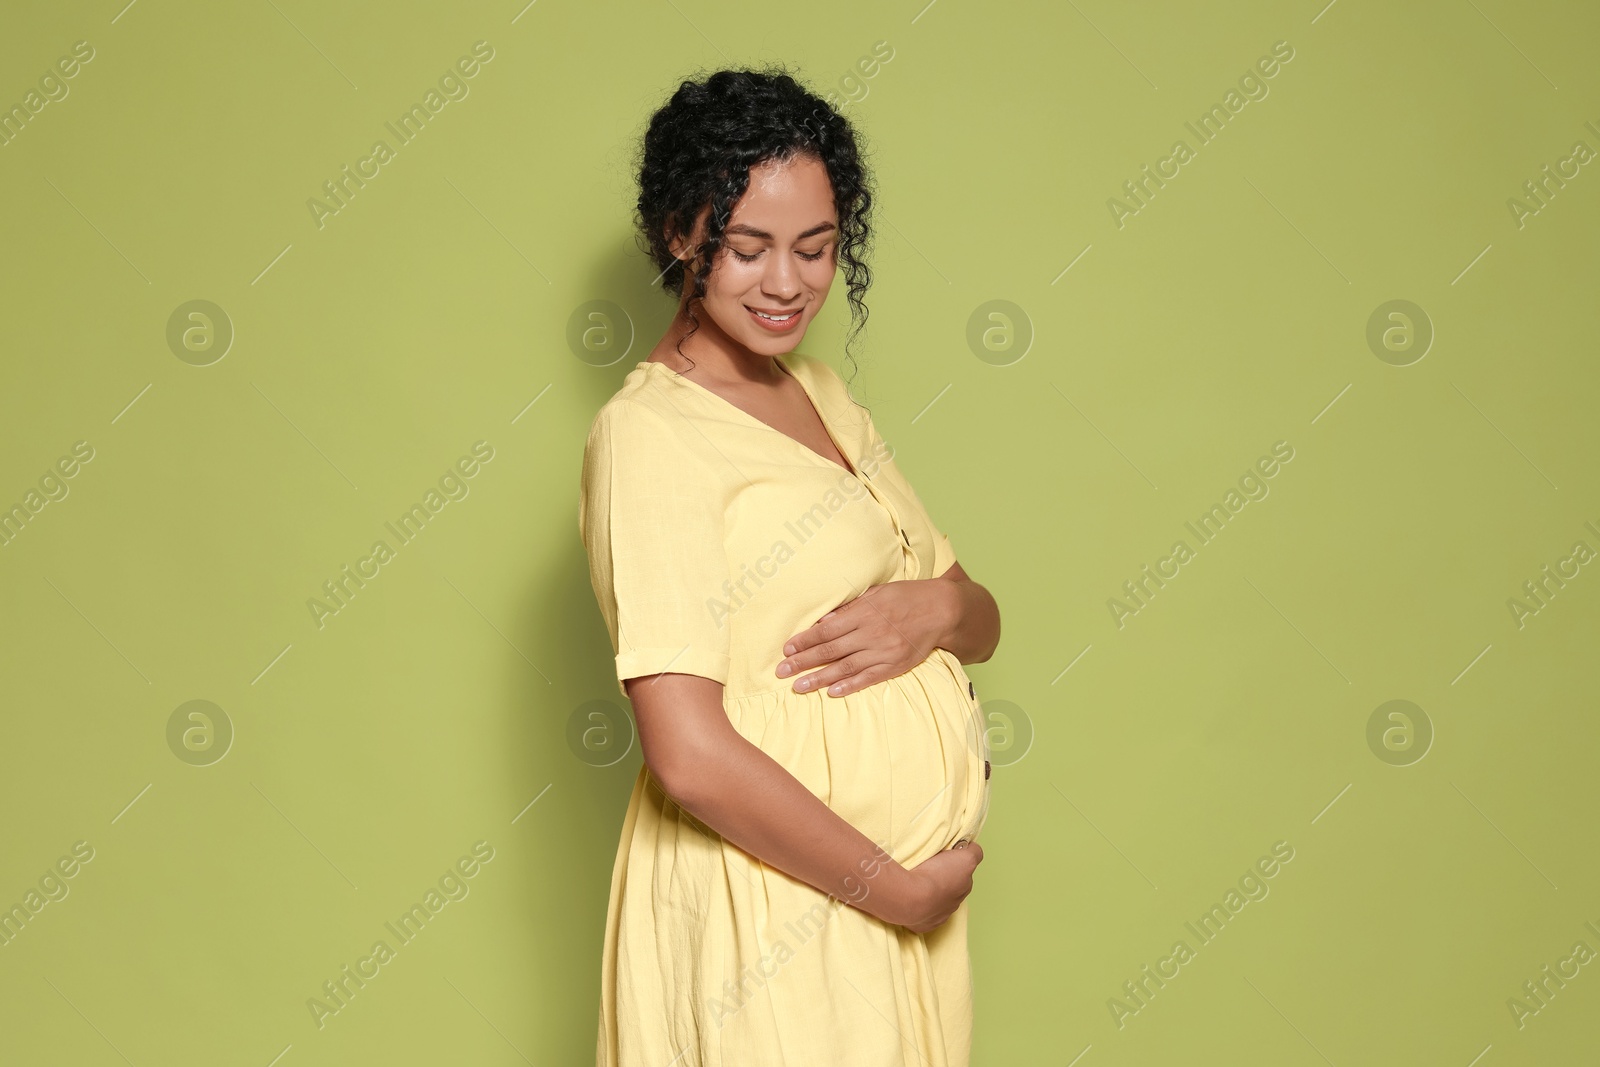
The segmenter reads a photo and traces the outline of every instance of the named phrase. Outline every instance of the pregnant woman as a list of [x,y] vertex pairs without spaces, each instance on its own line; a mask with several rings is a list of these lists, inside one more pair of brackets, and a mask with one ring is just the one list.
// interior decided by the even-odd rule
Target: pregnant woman
[[639,221],[664,287],[679,298],[678,314],[648,359],[637,363],[595,417],[585,446],[579,520],[594,590],[612,640],[619,689],[633,704],[644,760],[627,808],[612,878],[603,952],[597,1065],[606,1067],[969,1067],[973,1006],[965,908],[989,801],[989,754],[977,694],[962,665],[990,658],[1001,626],[994,598],[961,569],[874,425],[827,362],[795,351],[842,263],[860,329],[871,194],[853,130],[829,105],[782,72],[724,71],[682,86],[648,123],[639,170]]

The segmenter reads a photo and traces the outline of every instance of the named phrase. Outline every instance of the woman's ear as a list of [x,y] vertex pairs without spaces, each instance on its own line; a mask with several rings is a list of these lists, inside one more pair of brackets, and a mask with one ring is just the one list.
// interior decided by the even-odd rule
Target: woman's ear
[[684,263],[686,273],[694,273],[699,264],[699,243],[693,238],[703,232],[705,219],[709,213],[709,208],[705,208],[696,220],[695,235],[687,235],[683,233],[677,216],[668,217],[665,224],[668,248],[673,256]]
[[666,235],[668,249],[675,258],[682,260],[688,243],[669,219]]
[[685,273],[693,274],[698,264],[698,258],[691,247],[688,239],[677,233],[669,233],[668,246],[673,256],[684,264]]

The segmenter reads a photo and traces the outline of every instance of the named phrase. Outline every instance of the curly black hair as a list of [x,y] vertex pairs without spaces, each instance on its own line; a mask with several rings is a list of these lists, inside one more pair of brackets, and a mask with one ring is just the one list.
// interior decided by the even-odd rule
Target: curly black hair
[[660,271],[663,289],[682,299],[687,263],[674,257],[667,242],[670,233],[690,234],[701,210],[710,205],[706,238],[691,290],[687,312],[694,334],[700,323],[693,305],[707,293],[706,283],[733,206],[747,190],[750,169],[768,161],[785,162],[804,155],[819,160],[828,172],[838,218],[838,259],[843,265],[853,323],[845,350],[866,325],[868,311],[863,298],[872,280],[867,260],[871,236],[872,182],[855,129],[826,100],[808,90],[779,64],[757,69],[720,70],[699,81],[683,80],[668,102],[652,114],[637,154],[638,195],[635,220],[646,251]]

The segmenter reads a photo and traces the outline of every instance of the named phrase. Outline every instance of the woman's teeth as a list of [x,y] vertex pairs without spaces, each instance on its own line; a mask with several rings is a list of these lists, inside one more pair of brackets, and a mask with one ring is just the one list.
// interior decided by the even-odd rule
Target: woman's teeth
[[798,324],[801,307],[781,316],[763,312],[746,305],[746,309],[762,328],[772,332],[787,332]]

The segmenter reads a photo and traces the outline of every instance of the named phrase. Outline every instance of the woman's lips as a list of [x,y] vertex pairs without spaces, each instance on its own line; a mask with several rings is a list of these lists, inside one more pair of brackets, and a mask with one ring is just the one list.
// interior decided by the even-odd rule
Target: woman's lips
[[793,328],[801,320],[800,309],[793,309],[786,320],[778,321],[764,317],[754,309],[746,306],[747,311],[755,322],[765,329],[771,332],[785,332]]

